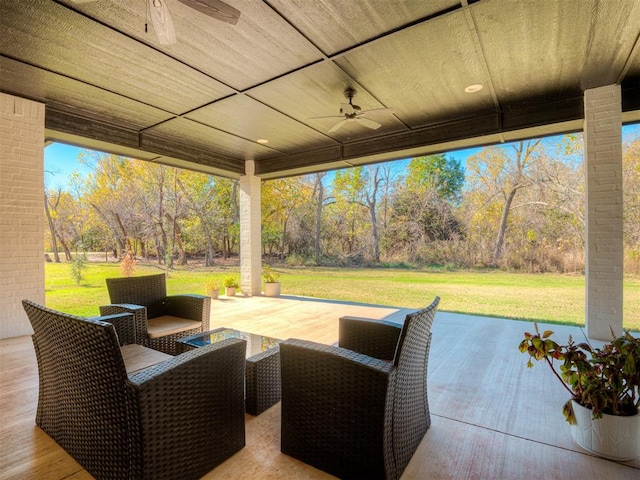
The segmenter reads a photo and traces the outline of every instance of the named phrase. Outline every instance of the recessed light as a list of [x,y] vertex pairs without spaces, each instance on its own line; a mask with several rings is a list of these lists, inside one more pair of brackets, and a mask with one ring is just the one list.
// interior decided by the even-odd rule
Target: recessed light
[[481,84],[473,84],[468,86],[467,86],[464,91],[467,93],[474,93],[480,91],[483,87],[483,85]]
[[258,144],[259,143],[262,144],[266,144],[270,141],[266,139],[261,138],[256,140]]

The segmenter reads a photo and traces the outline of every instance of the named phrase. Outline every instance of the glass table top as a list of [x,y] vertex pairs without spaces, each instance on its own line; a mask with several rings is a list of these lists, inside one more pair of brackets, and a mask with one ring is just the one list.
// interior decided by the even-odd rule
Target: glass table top
[[281,341],[280,339],[251,333],[223,327],[207,332],[195,335],[179,340],[182,343],[195,347],[201,347],[231,338],[236,338],[243,339],[247,342],[246,357],[248,358],[265,351],[278,345]]

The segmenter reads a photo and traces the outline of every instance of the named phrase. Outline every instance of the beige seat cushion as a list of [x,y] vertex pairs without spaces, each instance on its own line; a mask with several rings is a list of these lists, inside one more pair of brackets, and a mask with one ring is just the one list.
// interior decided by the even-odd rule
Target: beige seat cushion
[[173,358],[171,355],[136,344],[129,344],[121,347],[121,351],[127,373],[129,375],[138,371],[166,360]]
[[150,339],[171,335],[185,331],[200,328],[201,328],[203,323],[187,319],[166,315],[164,316],[156,317],[148,320],[148,335]]

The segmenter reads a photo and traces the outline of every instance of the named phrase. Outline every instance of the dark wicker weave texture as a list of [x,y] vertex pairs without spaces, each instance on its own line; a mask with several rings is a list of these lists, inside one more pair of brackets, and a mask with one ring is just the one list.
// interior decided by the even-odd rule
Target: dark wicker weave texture
[[[252,415],[257,416],[280,401],[281,397],[280,363],[279,350],[278,345],[253,356],[246,359],[246,379],[245,396],[246,412]],[[186,338],[177,342],[178,353],[201,347],[194,346],[189,343],[190,338]],[[225,330],[227,329],[223,327],[193,337],[197,338],[203,335]]]
[[[119,313],[133,313],[135,319],[136,343],[173,355],[177,355],[176,346],[176,340],[209,330],[211,297],[199,295],[179,295],[167,296],[166,289],[166,274],[159,274],[136,277],[126,277],[106,279],[111,305],[101,306],[100,311],[101,315],[107,315]],[[196,321],[202,323],[202,327],[156,338],[149,338],[147,330],[147,320],[163,315],[169,315]]]
[[[282,376],[282,423],[281,428],[282,452],[341,478],[352,479],[399,479],[430,425],[427,392],[427,365],[431,336],[431,326],[440,300],[437,296],[428,307],[407,316],[403,327],[383,322],[355,320],[352,325],[341,327],[341,333],[348,332],[346,339],[340,338],[340,345],[361,346],[368,352],[378,352],[388,360],[381,360],[360,352],[293,339],[280,343],[280,353]],[[382,346],[378,348],[371,341],[379,337]],[[395,338],[395,347],[390,347]]]
[[245,446],[244,414],[244,374],[246,341],[238,339],[231,339],[189,352],[127,376],[114,326],[102,317],[91,319],[75,317],[50,310],[25,300],[23,304],[34,330],[33,341],[37,358],[39,375],[39,394],[36,423],[91,474],[98,479],[197,479]]
[[246,362],[246,412],[252,415],[259,415],[267,409],[279,402],[281,397],[280,362],[279,347],[277,346],[248,358]]

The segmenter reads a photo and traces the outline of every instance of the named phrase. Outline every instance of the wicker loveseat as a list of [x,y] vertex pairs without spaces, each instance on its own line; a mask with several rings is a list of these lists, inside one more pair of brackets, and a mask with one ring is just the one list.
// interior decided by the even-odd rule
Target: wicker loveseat
[[177,353],[175,340],[209,330],[211,297],[200,295],[179,295],[167,296],[166,281],[165,273],[145,276],[113,278],[106,279],[111,305],[101,306],[100,311],[101,315],[109,315],[119,313],[133,313],[135,317],[135,326],[136,343],[173,355]]
[[33,340],[38,364],[39,390],[36,424],[41,428],[97,479],[197,479],[245,446],[244,412],[244,377],[246,341],[238,339],[230,339],[174,357],[136,344],[125,344],[133,341],[132,329],[126,328],[134,323],[132,313],[88,319],[63,314],[24,300],[23,304],[34,331]]
[[439,300],[438,296],[427,308],[408,315],[403,326],[387,322],[351,317],[341,317],[339,348],[291,338],[279,344],[282,375],[282,403],[281,448],[282,452],[341,478],[382,479],[396,480],[400,477],[430,425],[427,395],[427,365],[431,336],[431,327]]

